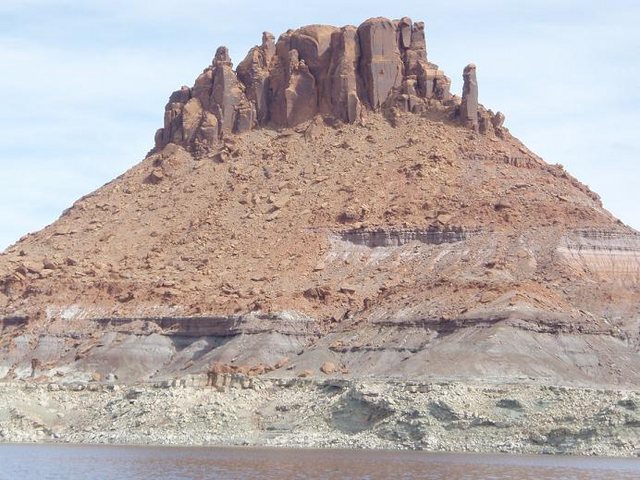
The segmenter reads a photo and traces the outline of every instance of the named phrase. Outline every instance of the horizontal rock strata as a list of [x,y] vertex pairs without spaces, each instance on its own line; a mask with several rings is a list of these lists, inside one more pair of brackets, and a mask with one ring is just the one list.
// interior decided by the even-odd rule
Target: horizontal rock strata
[[308,379],[231,378],[219,387],[206,386],[206,376],[198,375],[185,380],[130,386],[101,382],[53,382],[39,385],[14,383],[0,384],[0,442],[55,442],[100,444],[239,445],[302,447],[412,449],[435,451],[451,451],[624,456],[638,456],[637,430],[640,423],[640,394],[637,390],[574,388],[540,385],[469,383],[446,381],[348,381],[337,379],[316,380]]
[[404,230],[392,229],[381,229],[367,230],[363,229],[351,230],[340,232],[340,237],[343,241],[347,241],[359,245],[363,245],[374,248],[381,247],[399,246],[413,241],[417,241],[423,243],[437,245],[444,243],[451,243],[464,241],[471,232],[466,232],[463,228],[442,230],[433,228],[431,229],[408,229]]
[[[0,255],[0,386],[24,382],[25,390],[0,398],[0,440],[54,437],[70,441],[161,441],[173,434],[176,442],[243,442],[251,430],[257,444],[356,445],[440,449],[498,448],[514,438],[510,451],[637,452],[637,443],[628,439],[638,424],[630,398],[618,397],[607,403],[580,404],[578,396],[566,396],[554,411],[514,393],[483,396],[466,389],[454,398],[471,399],[465,407],[446,397],[428,395],[444,380],[480,384],[530,384],[536,398],[547,394],[539,385],[565,385],[618,390],[640,386],[640,237],[605,210],[598,196],[559,166],[546,164],[504,128],[504,115],[487,110],[479,103],[477,69],[471,64],[464,71],[462,97],[451,96],[448,78],[428,60],[424,23],[373,17],[357,27],[307,26],[275,37],[267,32],[235,70],[225,46],[191,86],[173,92],[165,109],[165,126],[157,134],[155,151],[120,177],[78,200],[52,225],[26,236]],[[88,435],[86,425],[39,408],[51,398],[37,398],[35,413],[20,409],[29,392],[69,392],[83,394],[122,394],[99,404],[88,418],[118,427],[105,435]],[[182,431],[184,403],[143,404],[150,387],[184,386],[194,397],[179,399],[196,408],[214,396],[224,407],[200,410],[196,427]],[[291,426],[292,435],[277,435],[328,398],[333,399],[315,423]],[[258,392],[264,386],[283,403],[256,396],[236,411],[234,393]],[[139,436],[127,421],[141,417],[159,428]],[[361,391],[358,381],[376,379],[379,396]],[[590,408],[578,427],[564,418]],[[318,429],[329,428],[310,440],[298,438]],[[52,395],[64,405],[76,400]],[[256,419],[256,429],[239,419]],[[616,449],[600,449],[610,439]],[[515,423],[523,411],[528,423]]]

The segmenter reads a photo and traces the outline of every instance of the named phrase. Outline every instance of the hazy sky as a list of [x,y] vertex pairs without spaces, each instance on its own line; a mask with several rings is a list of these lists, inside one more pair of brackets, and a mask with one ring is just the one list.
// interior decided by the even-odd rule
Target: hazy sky
[[506,113],[506,127],[549,163],[559,163],[601,195],[606,207],[629,225],[640,228],[640,27],[640,2],[636,0],[552,0],[518,1],[498,0],[442,2],[412,1],[311,1],[173,0],[0,0],[0,89],[3,98],[0,119],[0,251],[23,235],[54,221],[74,200],[107,182],[141,160],[153,144],[154,131],[162,125],[163,109],[170,93],[184,84],[190,86],[221,44],[227,45],[236,65],[251,46],[259,42],[263,29],[278,35],[284,31],[310,23],[357,24],[372,16],[405,17],[425,21],[430,60],[440,65],[453,80],[452,92],[460,94],[462,68],[469,63],[477,63],[480,100],[486,107]]

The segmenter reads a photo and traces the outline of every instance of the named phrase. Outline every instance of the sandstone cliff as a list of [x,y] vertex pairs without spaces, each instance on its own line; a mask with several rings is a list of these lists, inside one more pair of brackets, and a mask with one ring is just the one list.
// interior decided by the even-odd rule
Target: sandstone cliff
[[213,61],[196,80],[192,88],[184,86],[172,94],[165,109],[164,127],[156,133],[156,152],[170,143],[178,144],[192,151],[200,152],[212,149],[230,134],[236,134],[263,127],[294,127],[320,115],[327,121],[339,121],[347,123],[364,122],[368,112],[382,111],[389,114],[394,110],[417,113],[439,108],[476,130],[481,122],[484,132],[502,132],[501,116],[479,108],[475,66],[465,68],[465,87],[462,100],[450,94],[450,81],[438,67],[427,60],[424,24],[405,17],[396,21],[380,18],[369,19],[358,27],[348,26],[340,28],[324,25],[313,25],[285,32],[275,43],[272,33],[264,32],[261,45],[253,47],[234,72],[226,47],[219,47]]
[[548,165],[507,132],[503,116],[481,106],[475,65],[465,67],[462,96],[451,95],[449,79],[428,60],[423,23],[375,18],[357,27],[308,26],[282,34],[277,41],[267,32],[234,71],[227,49],[218,47],[213,61],[193,83],[171,94],[154,148],[142,162],[102,188],[78,200],[57,222],[36,233],[27,235],[0,255],[0,378],[78,376],[87,379],[156,380],[204,373],[216,364],[220,375],[244,373],[284,376],[338,376],[495,378],[546,382],[637,385],[640,380],[639,328],[640,237],[602,208],[599,197],[557,165]]

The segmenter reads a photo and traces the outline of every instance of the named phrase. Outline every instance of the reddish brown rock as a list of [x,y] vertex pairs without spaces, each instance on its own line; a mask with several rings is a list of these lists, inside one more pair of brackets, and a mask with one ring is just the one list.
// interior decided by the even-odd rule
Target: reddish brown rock
[[217,51],[214,61],[213,82],[211,109],[218,119],[220,126],[221,135],[232,133],[240,133],[252,129],[255,119],[255,110],[244,94],[244,88],[232,68],[232,63],[226,47],[220,47]]
[[190,98],[191,92],[188,87],[184,86],[179,90],[173,92],[165,108],[164,121],[164,127],[156,133],[156,142],[160,141],[160,145],[163,146],[169,143],[182,143],[184,139],[183,135],[182,114],[184,106]]
[[361,117],[362,105],[359,95],[362,87],[358,73],[358,64],[360,56],[360,47],[357,29],[351,25],[332,33],[332,56],[329,69],[331,113],[336,117],[346,122],[353,123]]
[[476,67],[474,64],[470,64],[465,67],[463,74],[464,84],[463,86],[462,101],[460,108],[460,116],[463,123],[473,129],[478,131],[478,88],[476,76]]
[[[309,121],[318,115],[350,123],[362,120],[365,108],[377,110],[385,103],[402,111],[422,113],[431,108],[447,108],[453,113],[457,107],[451,100],[450,81],[438,67],[427,60],[427,49],[423,22],[413,23],[409,17],[394,21],[382,18],[371,18],[358,27],[346,26],[341,28],[325,25],[312,25],[284,32],[275,43],[271,33],[264,32],[261,45],[253,47],[234,72],[227,48],[219,47],[211,64],[197,78],[192,88],[184,87],[172,95],[165,109],[165,126],[156,133],[156,150],[174,142],[193,151],[208,150],[223,137],[248,131],[259,126],[290,127]],[[484,131],[494,130],[489,119]],[[465,108],[474,108],[470,96]]]
[[[403,52],[403,58],[405,65],[405,71],[407,75],[416,74],[420,64],[421,64],[427,67],[426,44],[424,37],[424,24],[421,22],[410,26],[411,30],[411,40],[407,43],[402,42]],[[407,26],[405,24],[402,28],[406,30]],[[404,38],[402,35],[400,39]]]
[[214,67],[210,65],[198,76],[191,91],[193,97],[198,99],[205,110],[210,110],[211,106],[211,97],[213,86],[213,73]]
[[411,34],[411,44],[408,48],[412,51],[417,53],[426,60],[427,56],[427,49],[425,33],[425,27],[424,22],[419,21],[414,23],[412,27]]
[[285,93],[286,126],[293,126],[304,121],[311,119],[317,111],[317,88],[315,80],[304,60],[300,60],[296,49],[289,52],[289,83]]
[[504,129],[505,115],[501,112],[497,112],[491,119],[492,124],[496,132],[502,132]]
[[288,85],[284,92],[284,102],[285,120],[284,124],[287,126],[293,126],[310,119],[314,116],[317,111],[317,88],[315,80],[304,60],[300,60],[296,49],[289,52],[289,78]]
[[255,120],[255,109],[244,94],[244,87],[238,80],[233,69],[226,47],[220,47],[217,51],[212,65],[206,68],[196,80],[192,90],[185,86],[172,94],[165,110],[165,127],[156,133],[156,147],[162,147],[170,142],[185,145],[211,145],[217,142],[221,134],[238,133],[254,128]]
[[289,57],[290,45],[290,38],[292,31],[288,31],[280,36],[275,46],[275,55],[270,66],[268,90],[268,101],[269,117],[272,123],[276,125],[286,125],[285,91],[289,85],[290,75],[290,61]]
[[274,366],[274,369],[279,369],[285,366],[289,363],[289,359],[288,357],[284,357],[279,360],[278,360]]
[[[284,34],[276,46],[269,37],[247,63],[247,85],[234,77],[227,51],[223,48],[190,89],[185,87],[171,96],[157,144],[166,146],[95,192],[78,200],[52,225],[23,238],[0,255],[0,378],[28,380],[32,357],[47,362],[33,374],[54,383],[59,372],[70,381],[97,373],[117,375],[123,385],[171,380],[191,385],[204,372],[215,389],[262,387],[254,377],[278,368],[266,383],[285,386],[300,373],[311,383],[346,373],[348,363],[352,378],[429,382],[435,377],[486,381],[487,375],[515,383],[527,378],[545,383],[640,385],[638,319],[640,315],[640,236],[604,210],[597,196],[559,166],[546,164],[503,128],[504,117],[478,105],[475,78],[468,72],[463,101],[483,136],[461,128],[461,102],[446,101],[448,79],[427,59],[420,26],[403,18],[392,31],[392,48],[406,69],[378,112],[365,112],[360,123],[357,108],[367,109],[368,96],[360,81],[360,39],[354,26],[332,31],[329,48],[321,26]],[[250,114],[261,95],[246,95],[254,80],[265,81],[267,107],[282,110],[265,128],[313,119],[297,127],[232,136],[227,133],[253,127]],[[318,98],[330,95],[329,110]],[[355,124],[328,121],[333,116]],[[275,81],[277,100],[269,96]]]
[[310,119],[317,113],[317,88],[315,79],[305,61],[300,58],[298,50],[291,48],[291,39],[292,33],[288,32],[280,37],[276,46],[277,57],[273,75],[270,86],[271,92],[271,118],[274,124],[281,126],[293,126]]
[[[297,30],[292,33],[290,43],[292,50],[297,50],[299,59],[304,61],[315,81],[317,90],[317,97],[315,101],[320,113],[329,113],[331,109],[330,106],[331,102],[330,93],[331,84],[329,76],[330,64],[332,56],[332,34],[340,29],[327,25],[310,25]],[[311,97],[308,102],[314,102]]]
[[191,97],[191,92],[190,88],[186,86],[182,86],[180,89],[172,93],[169,100],[169,104],[174,103],[185,104]]
[[376,111],[387,99],[393,88],[401,86],[403,78],[403,63],[401,59],[396,37],[396,29],[391,21],[385,18],[378,17],[367,20],[358,27],[358,33],[361,49],[360,72],[362,76],[369,106]]
[[275,54],[275,47],[274,36],[268,32],[264,32],[262,38],[262,44],[251,49],[247,56],[238,66],[237,71],[238,79],[245,85],[247,98],[254,104],[256,112],[256,120],[259,125],[265,125],[269,118],[269,66]]
[[321,372],[327,375],[329,375],[337,371],[335,364],[333,362],[327,361],[322,364],[320,368]]
[[[416,82],[416,91],[418,96],[429,99],[434,98],[443,101],[450,99],[450,81],[438,67],[427,60],[427,49],[423,22],[415,22],[411,28],[411,40],[410,44],[405,46],[406,49],[403,54],[403,58],[405,66],[405,77],[415,76]],[[402,27],[406,29],[410,19],[406,19]]]
[[217,117],[209,111],[203,111],[202,118],[198,132],[196,137],[197,141],[201,142],[208,146],[216,143],[219,137],[219,123]]
[[398,22],[397,26],[399,35],[399,44],[402,49],[408,49],[411,47],[412,39],[412,20],[408,17],[404,17]]
[[184,142],[191,143],[194,139],[202,121],[203,110],[200,101],[196,98],[191,98],[184,106],[182,110],[182,139]]

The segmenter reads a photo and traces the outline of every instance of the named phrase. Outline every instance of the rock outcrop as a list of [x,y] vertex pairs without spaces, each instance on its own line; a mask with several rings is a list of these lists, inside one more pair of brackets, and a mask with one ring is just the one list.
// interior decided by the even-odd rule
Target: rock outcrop
[[362,116],[362,104],[360,97],[363,87],[361,78],[358,74],[358,67],[360,56],[360,43],[358,33],[355,27],[347,26],[332,34],[331,47],[332,55],[329,70],[329,78],[330,112],[338,119],[351,123],[355,122]]
[[275,38],[270,32],[263,32],[262,40],[262,44],[251,49],[249,53],[241,63],[237,66],[237,74],[240,81],[245,85],[247,98],[255,106],[256,112],[256,119],[258,124],[265,124],[269,119],[269,66],[276,52],[275,47]]
[[346,26],[341,28],[325,25],[312,25],[284,32],[276,43],[273,34],[265,32],[260,46],[253,47],[234,72],[226,47],[219,48],[211,65],[197,78],[193,87],[183,87],[172,95],[166,107],[164,127],[156,133],[156,151],[171,142],[195,151],[211,148],[226,136],[247,131],[257,127],[292,127],[318,116],[353,124],[362,119],[366,109],[375,111],[389,107],[419,113],[435,105],[446,107],[454,114],[456,106],[449,91],[451,82],[438,67],[428,61],[423,22],[414,23],[407,17],[394,21],[380,17],[367,20],[358,27]]
[[477,131],[479,126],[478,117],[478,86],[476,76],[476,67],[474,64],[470,64],[465,67],[463,74],[463,78],[464,82],[463,86],[462,101],[460,108],[461,117],[465,125]]
[[[597,195],[558,165],[548,165],[504,129],[504,116],[480,106],[474,68],[466,68],[463,98],[450,95],[448,79],[428,59],[423,23],[375,18],[358,27],[309,26],[275,37],[267,32],[234,72],[227,48],[221,47],[192,87],[183,87],[171,95],[155,152],[110,183],[78,200],[52,225],[24,237],[0,255],[0,379],[56,382],[181,382],[192,375],[221,389],[258,385],[266,375],[281,380],[326,378],[335,383],[373,378],[407,383],[453,379],[474,383],[538,383],[637,388],[640,383],[640,235],[605,211]],[[447,423],[452,416],[439,404],[432,410]],[[488,411],[518,407],[508,398]],[[352,398],[360,410],[364,399]]]
[[[360,63],[360,73],[364,81],[368,103],[371,108],[378,109],[387,99],[392,89],[400,87],[403,80],[403,65],[398,46],[397,37],[399,28],[390,21],[383,18],[376,18],[365,21],[358,29],[358,34],[362,51]],[[404,35],[400,35],[401,40]]]
[[232,133],[241,133],[252,129],[256,124],[256,109],[257,102],[248,100],[245,94],[245,85],[238,80],[226,47],[219,47],[216,52],[211,66],[207,67],[197,79],[193,88],[184,86],[171,95],[169,102],[165,108],[164,127],[156,133],[156,146],[170,143],[193,146],[209,146],[215,144],[223,136]]

